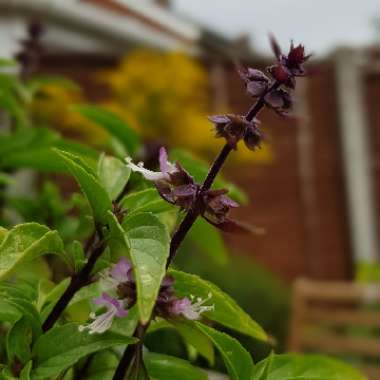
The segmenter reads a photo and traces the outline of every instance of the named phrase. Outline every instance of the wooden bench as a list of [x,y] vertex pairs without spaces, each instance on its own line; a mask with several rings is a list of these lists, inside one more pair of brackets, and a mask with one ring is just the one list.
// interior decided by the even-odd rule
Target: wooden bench
[[289,350],[296,352],[314,352],[333,355],[350,359],[352,364],[357,366],[367,375],[370,380],[380,380],[380,285],[367,285],[339,282],[321,282],[303,279],[299,279],[294,283],[292,313],[289,341]]

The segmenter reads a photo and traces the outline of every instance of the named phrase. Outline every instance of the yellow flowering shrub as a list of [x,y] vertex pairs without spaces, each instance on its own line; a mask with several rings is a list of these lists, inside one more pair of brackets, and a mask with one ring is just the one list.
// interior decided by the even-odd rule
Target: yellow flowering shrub
[[[94,80],[107,85],[110,89],[110,96],[101,105],[116,113],[136,129],[143,138],[157,139],[174,146],[188,149],[201,154],[211,156],[217,152],[223,143],[221,139],[211,139],[213,126],[206,116],[212,114],[208,74],[202,65],[195,60],[183,54],[173,52],[165,53],[146,50],[136,50],[125,57],[116,69],[94,74]],[[30,109],[33,119],[40,125],[53,125],[67,135],[78,138],[93,145],[101,145],[105,142],[107,133],[72,109],[72,105],[87,102],[80,89],[61,86],[57,84],[50,84],[44,86],[33,102]],[[233,156],[235,161],[246,161],[267,162],[272,160],[272,151],[269,146],[264,144],[263,148],[253,153],[246,148],[244,144],[240,144],[238,152]]]
[[81,116],[79,113],[72,109],[72,105],[85,102],[85,98],[79,88],[70,88],[61,86],[57,84],[50,84],[42,87],[30,106],[30,114],[36,125],[43,126],[53,126],[64,133],[66,135],[74,137],[87,142],[93,145],[99,145],[105,138],[106,134],[103,129]]

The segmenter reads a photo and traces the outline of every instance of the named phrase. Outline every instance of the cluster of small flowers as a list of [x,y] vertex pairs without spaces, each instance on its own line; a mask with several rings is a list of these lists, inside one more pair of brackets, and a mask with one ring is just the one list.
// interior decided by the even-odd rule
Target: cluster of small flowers
[[[110,328],[115,317],[120,318],[128,316],[128,309],[132,307],[136,301],[136,286],[133,275],[132,265],[126,258],[122,257],[118,262],[101,274],[101,278],[100,282],[103,292],[101,296],[92,302],[106,311],[100,310],[100,313],[91,313],[89,317],[93,320],[88,324],[79,326],[79,331],[89,330],[89,334],[99,333],[103,333]],[[203,304],[211,298],[211,294],[205,299],[190,297],[179,298],[174,294],[173,285],[175,281],[170,275],[166,275],[162,282],[159,293],[153,313],[153,317],[159,316],[169,318],[183,317],[190,320],[196,320],[201,318],[201,314],[207,311],[213,310],[213,305],[207,306]]]
[[[296,84],[295,78],[306,74],[303,65],[311,55],[305,55],[305,50],[303,45],[294,46],[292,41],[288,55],[283,54],[278,44],[275,39],[271,36],[271,46],[277,60],[277,64],[267,67],[266,71],[270,74],[270,78],[263,72],[257,69],[241,67],[238,71],[240,76],[244,82],[248,94],[253,97],[262,99],[263,104],[274,110],[279,114],[283,116],[288,116],[293,104],[293,99],[290,91],[294,89]],[[259,147],[263,138],[263,135],[260,129],[260,123],[257,119],[250,116],[249,114],[245,116],[229,114],[227,115],[218,115],[209,117],[209,120],[215,124],[216,137],[224,137],[231,148],[237,149],[237,144],[242,138],[248,149],[254,150]]]
[[[132,162],[131,158],[126,159],[128,167],[133,171],[141,173],[145,179],[152,181],[155,185],[161,197],[168,202],[178,206],[182,209],[188,211],[193,206],[201,191],[201,186],[195,182],[194,178],[178,163],[174,164],[168,161],[168,156],[165,149],[161,148],[159,154],[159,161],[160,171],[155,172],[144,168],[143,162],[137,165]],[[230,209],[240,206],[227,196],[227,190],[223,189],[217,190],[208,190],[201,194],[199,209],[199,214],[210,223],[219,228],[225,231],[231,231],[238,232],[246,229],[235,221],[231,220],[228,216]]]

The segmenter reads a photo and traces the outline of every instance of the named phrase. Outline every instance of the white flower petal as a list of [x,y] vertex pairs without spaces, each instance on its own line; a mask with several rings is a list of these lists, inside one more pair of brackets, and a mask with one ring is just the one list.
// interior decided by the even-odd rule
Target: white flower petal
[[127,157],[126,159],[127,165],[132,171],[141,173],[147,180],[153,181],[157,181],[161,180],[168,179],[168,175],[165,173],[159,172],[155,172],[144,168],[143,165],[137,165],[133,163],[131,158]]

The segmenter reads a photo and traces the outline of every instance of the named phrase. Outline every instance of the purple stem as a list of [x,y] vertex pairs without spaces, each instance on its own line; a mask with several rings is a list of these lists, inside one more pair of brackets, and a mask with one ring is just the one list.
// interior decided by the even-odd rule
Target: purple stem
[[[197,218],[202,212],[202,197],[204,193],[212,187],[216,177],[220,171],[232,149],[227,143],[223,147],[213,163],[192,206],[172,237],[170,248],[170,253],[167,261],[166,268],[168,268],[174,259],[179,248],[185,237]],[[141,348],[140,346],[145,334],[145,332],[149,325],[149,321],[145,326],[139,324],[136,329],[134,335],[135,337],[139,336],[140,342],[135,346],[128,346],[121,359],[114,375],[113,380],[123,380],[126,372],[133,363],[135,357]],[[271,91],[279,87],[280,83],[274,81],[250,109],[246,115],[246,120],[251,121],[255,118],[265,105],[265,96]]]

